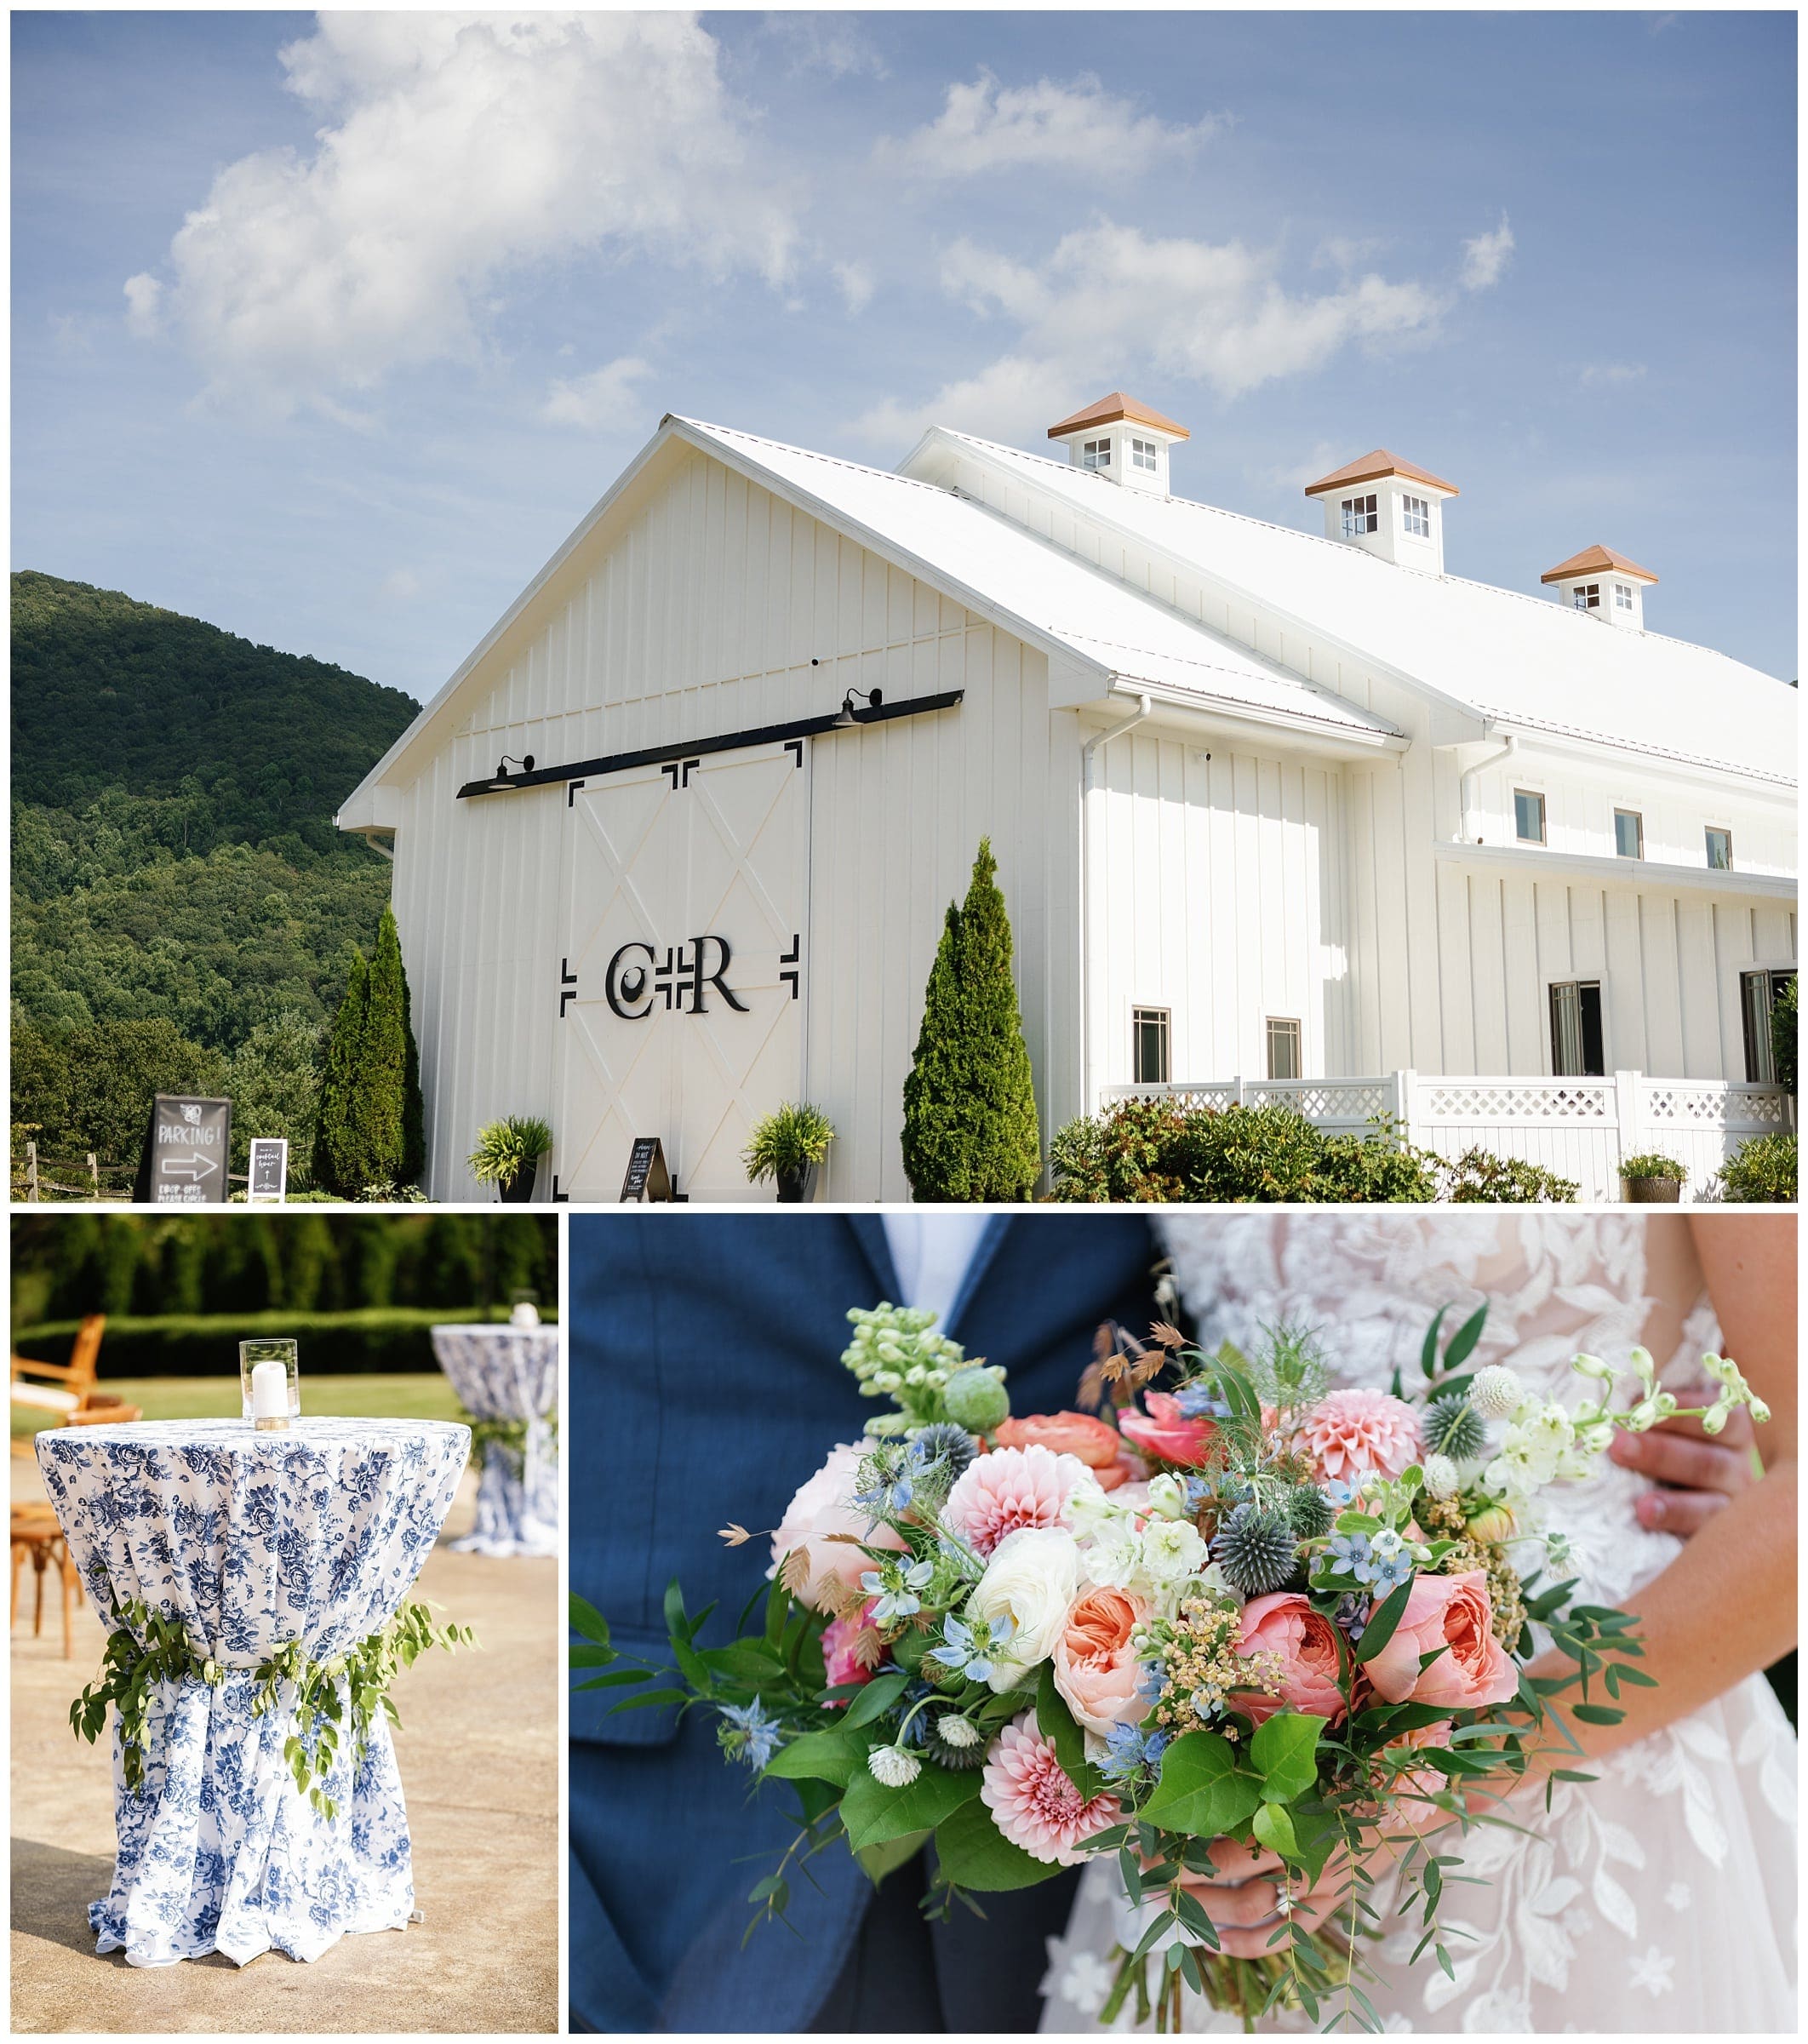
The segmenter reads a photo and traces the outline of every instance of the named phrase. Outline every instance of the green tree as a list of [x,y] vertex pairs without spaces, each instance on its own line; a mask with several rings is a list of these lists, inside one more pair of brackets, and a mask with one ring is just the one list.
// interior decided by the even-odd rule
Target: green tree
[[249,1140],[254,1137],[284,1137],[289,1143],[289,1184],[295,1190],[306,1189],[311,1182],[324,1029],[292,1009],[256,1026],[228,1061],[227,1087],[232,1101],[232,1169],[243,1174],[248,1168]]
[[1039,1130],[1030,1065],[1011,969],[1013,936],[988,838],[981,839],[964,905],[950,905],[926,989],[924,1020],[904,1093],[903,1162],[916,1199],[924,1201],[1013,1201],[1028,1197],[1040,1169]]
[[370,1180],[363,1171],[352,1105],[361,1064],[369,993],[369,974],[361,950],[354,953],[344,996],[328,1035],[319,1091],[312,1175],[316,1187],[344,1197],[355,1197]]

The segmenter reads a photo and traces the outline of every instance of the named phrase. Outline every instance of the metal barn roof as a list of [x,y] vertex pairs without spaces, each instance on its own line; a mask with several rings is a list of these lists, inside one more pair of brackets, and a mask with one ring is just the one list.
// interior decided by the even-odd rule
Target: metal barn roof
[[1650,632],[1630,632],[1541,597],[1387,562],[1356,547],[1182,499],[1136,490],[1067,464],[935,427],[905,465],[913,471],[935,471],[938,449],[965,450],[1045,497],[1054,499],[1310,633],[1316,631],[1405,678],[1505,724],[1591,740],[1793,787],[1797,741],[1796,690],[1722,654]]

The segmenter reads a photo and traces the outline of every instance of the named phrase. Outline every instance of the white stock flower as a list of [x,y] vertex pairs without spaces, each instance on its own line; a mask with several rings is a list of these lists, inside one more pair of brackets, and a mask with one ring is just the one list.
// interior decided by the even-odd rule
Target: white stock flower
[[1508,1418],[1518,1411],[1525,1399],[1524,1387],[1518,1374],[1506,1366],[1489,1364],[1478,1372],[1471,1385],[1469,1397],[1472,1406],[1485,1419],[1496,1420]]
[[1612,1383],[1617,1373],[1614,1367],[1599,1358],[1586,1354],[1577,1354],[1571,1360],[1571,1368],[1578,1373],[1606,1383]]
[[1104,1491],[1089,1469],[1087,1482],[1077,1482],[1069,1494],[1062,1514],[1068,1526],[1078,1536],[1099,1537],[1110,1536],[1119,1528],[1133,1530],[1130,1513],[1117,1503],[1112,1494]]
[[1072,1535],[1061,1528],[1029,1527],[1010,1534],[997,1547],[968,1603],[968,1615],[985,1619],[997,1629],[1007,1617],[1014,1628],[1006,1647],[995,1658],[991,1686],[996,1693],[1010,1688],[1025,1669],[1033,1667],[1051,1655],[1079,1589],[1079,1549]]
[[1148,1486],[1147,1505],[1151,1515],[1169,1520],[1190,1520],[1192,1516],[1186,1505],[1186,1486],[1183,1480],[1172,1474],[1164,1472],[1150,1480]]
[[1142,1539],[1129,1520],[1107,1521],[1087,1540],[1080,1553],[1080,1567],[1086,1580],[1098,1588],[1125,1589],[1143,1573]]
[[1207,1545],[1191,1522],[1160,1519],[1145,1527],[1142,1536],[1143,1572],[1151,1583],[1159,1585],[1177,1583],[1194,1577],[1207,1564]]

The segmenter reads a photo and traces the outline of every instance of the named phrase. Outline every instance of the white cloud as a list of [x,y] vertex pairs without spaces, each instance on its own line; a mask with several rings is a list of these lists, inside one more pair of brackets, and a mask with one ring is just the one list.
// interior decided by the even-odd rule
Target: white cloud
[[1222,397],[1238,397],[1279,377],[1314,371],[1347,346],[1387,346],[1425,339],[1436,331],[1446,299],[1429,285],[1365,273],[1321,294],[1289,292],[1277,273],[1277,257],[1233,242],[1219,245],[1186,238],[1157,239],[1103,220],[1066,235],[1042,263],[1018,264],[963,239],[942,256],[943,289],[979,312],[1006,317],[1018,329],[1002,357],[976,375],[949,383],[925,404],[886,399],[861,417],[855,428],[873,441],[895,445],[936,422],[1001,438],[1035,435],[1055,418],[1113,387],[1156,380],[1204,383]]
[[871,266],[863,261],[833,263],[832,269],[849,313],[857,316],[870,304],[876,290],[876,282]]
[[1024,167],[1078,169],[1097,180],[1141,176],[1164,159],[1187,156],[1225,123],[1222,117],[1208,116],[1192,126],[1176,126],[1137,111],[1132,101],[1106,91],[1096,77],[1084,76],[1066,86],[1044,78],[1030,86],[1005,87],[983,69],[971,84],[950,84],[941,116],[901,141],[887,137],[877,147],[879,158],[930,179],[962,178]]
[[1491,288],[1505,272],[1516,245],[1507,216],[1503,211],[1498,228],[1464,241],[1460,280],[1464,289],[1473,292]]
[[127,279],[123,288],[127,302],[126,321],[129,330],[143,338],[153,335],[159,329],[159,305],[163,287],[156,278],[147,273],[140,273]]
[[390,601],[409,601],[420,593],[421,587],[420,578],[409,569],[398,568],[392,570],[383,580],[379,593],[381,597]]
[[1647,366],[1642,363],[1611,363],[1585,365],[1579,373],[1579,381],[1583,386],[1594,387],[1616,386],[1640,380],[1647,374]]
[[794,232],[789,204],[754,158],[747,115],[722,84],[716,42],[685,15],[621,12],[484,15],[426,13],[323,14],[312,35],[282,50],[290,89],[325,117],[312,152],[265,150],[228,164],[172,241],[168,289],[141,276],[125,287],[134,322],[148,325],[159,301],[221,389],[255,389],[285,405],[324,387],[368,387],[394,369],[478,352],[499,284],[528,266],[636,255],[697,266],[715,278],[749,271],[777,283],[790,271]]
[[615,423],[637,405],[633,386],[652,373],[649,364],[640,358],[621,358],[585,375],[573,379],[554,381],[540,415],[546,421],[592,431]]
[[789,57],[788,70],[794,76],[819,71],[835,79],[863,74],[882,78],[889,76],[889,68],[878,49],[864,31],[860,17],[844,14],[782,12],[768,14],[762,21],[762,32],[782,46]]

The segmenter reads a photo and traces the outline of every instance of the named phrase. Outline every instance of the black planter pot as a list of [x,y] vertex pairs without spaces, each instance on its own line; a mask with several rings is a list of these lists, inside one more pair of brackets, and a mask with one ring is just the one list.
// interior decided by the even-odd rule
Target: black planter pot
[[1628,1202],[1637,1204],[1679,1204],[1681,1182],[1674,1179],[1644,1177],[1622,1179]]
[[537,1171],[537,1160],[528,1162],[513,1179],[498,1182],[501,1201],[509,1204],[524,1204],[531,1201]]
[[813,1186],[816,1166],[813,1164],[807,1164],[794,1171],[780,1171],[776,1174],[777,1201],[782,1204],[808,1203]]

